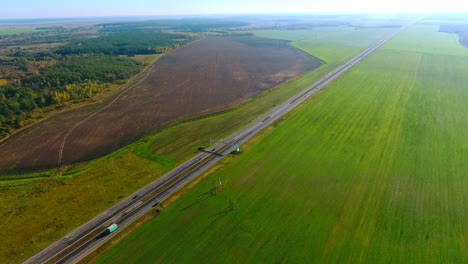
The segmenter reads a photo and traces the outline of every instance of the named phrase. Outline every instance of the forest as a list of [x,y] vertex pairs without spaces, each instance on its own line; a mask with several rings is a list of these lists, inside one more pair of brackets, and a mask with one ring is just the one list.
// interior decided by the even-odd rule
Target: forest
[[165,20],[153,20],[137,22],[115,23],[97,25],[102,27],[101,32],[130,32],[141,31],[166,30],[195,33],[206,32],[215,29],[221,29],[246,26],[250,23],[239,21],[220,20],[212,19],[169,19]]
[[98,55],[89,55],[85,56],[67,57],[55,65],[44,69],[39,75],[29,77],[22,80],[22,84],[28,87],[40,89],[57,89],[66,85],[71,84],[82,83],[88,81],[97,81],[105,83],[110,83],[119,80],[128,79],[140,71],[142,66],[141,64],[129,58],[125,57]]
[[144,32],[134,32],[116,33],[96,38],[85,39],[76,41],[59,48],[56,52],[61,55],[80,54],[95,54],[118,55],[152,54],[161,54],[184,45],[197,38],[196,36],[192,36],[185,34],[174,34],[155,31],[146,31]]

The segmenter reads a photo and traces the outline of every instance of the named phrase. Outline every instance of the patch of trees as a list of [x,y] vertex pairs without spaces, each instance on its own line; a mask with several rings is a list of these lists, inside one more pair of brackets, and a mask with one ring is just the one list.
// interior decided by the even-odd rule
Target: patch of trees
[[52,102],[58,104],[62,105],[67,103],[70,101],[79,101],[90,98],[99,93],[103,90],[104,85],[100,84],[96,82],[89,82],[91,81],[85,83],[73,84],[66,85],[62,91],[56,91],[52,92]]
[[94,36],[98,34],[96,28],[84,27],[69,29],[59,28],[27,33],[16,34],[12,35],[0,35],[0,48],[7,48],[13,46],[20,46],[40,44],[57,43],[64,43],[76,40],[77,38],[81,38]]
[[462,45],[466,47],[468,47],[468,25],[451,25],[445,24],[447,25],[441,25],[439,29],[440,32],[450,33],[454,33],[458,35],[459,36],[459,40]]
[[139,72],[143,68],[141,64],[129,58],[124,57],[101,55],[85,55],[81,56],[66,57],[56,65],[43,69],[39,75],[28,77],[21,81],[24,86],[42,89],[54,89],[65,86],[69,84],[75,84],[90,81],[95,81],[107,83],[130,78]]
[[189,42],[196,38],[195,37],[183,34],[173,34],[153,31],[151,32],[137,32],[115,33],[100,37],[75,41],[57,49],[56,53],[63,55],[78,54],[95,54],[118,55],[154,54],[160,54],[187,44]]
[[0,57],[0,67],[2,66],[7,67],[7,66],[25,71],[26,69],[26,67],[27,59],[23,58],[16,58],[4,57]]
[[0,138],[7,136],[14,130],[29,124],[32,119],[42,117],[42,109],[46,107],[61,106],[69,103],[82,101],[90,98],[102,91],[106,84],[130,78],[139,72],[143,66],[139,63],[129,58],[124,57],[101,55],[82,56],[66,57],[53,66],[41,70],[40,74],[34,76],[26,77],[20,80],[20,85],[7,84],[0,87]]
[[60,59],[60,55],[57,54],[51,51],[44,51],[32,53],[23,51],[21,48],[16,48],[11,50],[11,52],[10,57],[15,58],[22,60],[43,61],[48,61],[53,60]]
[[24,122],[29,119],[33,114],[34,111],[39,107],[38,102],[40,105],[42,97],[31,89],[8,85],[0,87],[0,138],[6,137],[12,132],[14,128],[19,128],[27,124]]
[[128,32],[141,31],[162,30],[160,29],[168,30],[197,33],[210,31],[208,30],[212,29],[227,28],[246,26],[250,24],[245,22],[239,21],[223,20],[217,19],[168,19],[164,20],[153,20],[137,22],[119,23],[103,24],[99,25],[102,26],[101,32]]

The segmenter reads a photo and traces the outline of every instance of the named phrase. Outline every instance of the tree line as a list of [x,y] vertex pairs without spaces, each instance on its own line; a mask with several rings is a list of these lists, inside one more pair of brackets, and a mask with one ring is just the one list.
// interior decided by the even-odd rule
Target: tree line
[[74,57],[66,57],[53,66],[43,69],[40,74],[23,78],[19,84],[8,84],[0,87],[0,138],[7,136],[15,130],[28,124],[33,119],[42,117],[44,108],[53,107],[59,107],[72,102],[77,102],[88,99],[102,91],[106,84],[130,78],[139,72],[143,66],[142,64],[126,57],[111,56],[103,55],[86,55]]
[[82,54],[94,54],[117,55],[128,55],[130,56],[138,54],[159,54],[164,53],[170,50],[185,45],[198,37],[182,34],[175,34],[151,31],[149,32],[137,32],[115,33],[96,38],[89,38],[75,41],[58,49],[56,53],[63,55]]
[[247,26],[249,23],[242,21],[236,21],[232,20],[200,18],[199,19],[193,18],[195,19],[166,19],[142,21],[136,22],[114,23],[103,24],[97,25],[102,27],[101,32],[125,32],[148,31],[153,31],[156,29],[160,29],[175,31],[196,33],[207,32],[213,29],[221,29]]

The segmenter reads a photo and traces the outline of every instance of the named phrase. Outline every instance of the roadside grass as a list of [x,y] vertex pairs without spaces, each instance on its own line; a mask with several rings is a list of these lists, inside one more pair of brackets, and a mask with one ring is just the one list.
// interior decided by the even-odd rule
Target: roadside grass
[[[468,205],[467,201],[468,179],[468,82],[468,49],[458,49],[459,54],[439,54],[443,47],[453,45],[445,34],[424,27],[414,26],[364,60],[349,72],[290,114],[288,118],[257,138],[258,142],[227,162],[224,167],[202,181],[153,220],[136,231],[101,257],[96,263],[380,263],[466,263],[468,259]],[[436,41],[429,43],[421,42],[421,51],[415,51],[412,44],[421,36]],[[214,183],[219,177],[224,185],[220,193],[213,195]]]
[[[20,175],[0,176],[0,221],[5,228],[0,234],[0,259],[6,263],[17,263],[39,251],[104,210],[167,172],[172,168],[199,153],[198,147],[207,147],[211,138],[222,139],[263,113],[314,82],[360,52],[363,48],[344,46],[334,47],[343,57],[335,55],[324,47],[318,48],[314,46],[308,52],[325,60],[326,64],[287,83],[270,90],[257,97],[229,110],[213,115],[183,122],[159,131],[139,141],[103,158],[70,167],[60,174],[50,171],[32,175]],[[365,39],[356,41],[367,41],[367,47],[373,43]],[[328,54],[319,55],[319,51],[327,51]],[[28,177],[35,180],[27,180]]]

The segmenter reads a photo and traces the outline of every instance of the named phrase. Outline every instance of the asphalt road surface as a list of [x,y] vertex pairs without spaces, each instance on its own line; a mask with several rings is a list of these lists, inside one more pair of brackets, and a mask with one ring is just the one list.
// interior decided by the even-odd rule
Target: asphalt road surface
[[[318,81],[252,122],[223,141],[231,145],[218,144],[209,150],[194,157],[117,204],[76,229],[64,237],[24,262],[28,264],[45,263],[76,263],[149,211],[156,205],[163,202],[169,197],[185,186],[220,160],[257,134],[292,110],[328,84],[343,74],[389,40],[407,28],[407,25],[386,37]],[[112,233],[105,234],[106,228],[115,222],[121,227]]]

